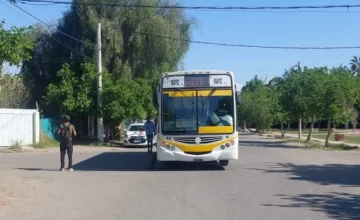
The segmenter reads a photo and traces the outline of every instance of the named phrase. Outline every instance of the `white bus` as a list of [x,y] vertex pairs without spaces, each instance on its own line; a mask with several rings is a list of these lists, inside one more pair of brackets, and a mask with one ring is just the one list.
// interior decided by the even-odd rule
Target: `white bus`
[[156,143],[157,151],[157,160],[162,161],[166,164],[167,161],[191,161],[195,162],[210,161],[219,161],[220,165],[227,166],[230,160],[234,160],[238,159],[238,143],[237,120],[237,105],[240,101],[240,92],[236,90],[236,86],[234,82],[234,73],[225,71],[183,71],[167,73],[163,73],[160,78],[160,82],[154,100],[158,107],[157,130],[157,139]]

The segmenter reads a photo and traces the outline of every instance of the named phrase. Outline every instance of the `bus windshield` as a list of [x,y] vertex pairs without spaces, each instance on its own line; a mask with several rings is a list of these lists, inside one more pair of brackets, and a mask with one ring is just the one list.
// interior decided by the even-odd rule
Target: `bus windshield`
[[165,134],[212,134],[216,133],[221,134],[225,134],[232,133],[234,128],[234,106],[232,92],[231,90],[215,90],[181,91],[163,92],[163,113],[162,117],[163,121],[162,126],[162,132]]

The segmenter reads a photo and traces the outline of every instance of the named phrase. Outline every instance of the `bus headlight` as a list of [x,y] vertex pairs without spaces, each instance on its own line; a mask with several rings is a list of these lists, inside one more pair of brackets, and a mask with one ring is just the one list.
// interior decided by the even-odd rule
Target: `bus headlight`
[[231,139],[230,144],[232,147],[235,143],[235,141],[233,140],[232,141]]
[[168,144],[166,144],[166,148],[169,149],[170,149],[170,145]]
[[175,146],[171,146],[171,150],[174,151],[175,151]]
[[224,150],[225,149],[225,145],[221,145],[221,149]]
[[225,145],[227,148],[231,146],[229,145],[231,144],[227,143]]

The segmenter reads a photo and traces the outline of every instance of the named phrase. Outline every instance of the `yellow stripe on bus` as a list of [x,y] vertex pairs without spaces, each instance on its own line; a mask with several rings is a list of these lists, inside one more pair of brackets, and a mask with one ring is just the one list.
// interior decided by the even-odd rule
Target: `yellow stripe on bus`
[[[232,90],[214,90],[216,91],[208,90],[202,90],[198,91],[198,96],[205,96],[205,97],[210,95],[213,96],[232,96]],[[192,90],[193,91],[167,91],[163,92],[163,94],[167,94],[171,97],[181,97],[190,96],[188,97],[196,96],[196,91]]]
[[234,128],[233,126],[200,126],[199,129],[199,134],[213,134],[228,133],[232,133]]
[[188,96],[189,97],[194,96],[195,98],[196,94],[196,91],[165,91],[167,92],[163,92],[163,94],[167,94],[171,97],[184,97]]
[[167,144],[173,145],[175,146],[184,152],[204,152],[211,151],[215,148],[224,144],[228,143],[232,140],[236,139],[237,137],[236,135],[235,137],[229,138],[221,141],[208,144],[202,144],[194,145],[186,144],[178,142],[166,140],[162,140],[162,142],[164,142]]
[[202,91],[198,91],[198,96],[210,96],[208,95],[215,96],[231,96],[232,94],[232,90],[214,90],[216,91],[208,90],[200,90]]

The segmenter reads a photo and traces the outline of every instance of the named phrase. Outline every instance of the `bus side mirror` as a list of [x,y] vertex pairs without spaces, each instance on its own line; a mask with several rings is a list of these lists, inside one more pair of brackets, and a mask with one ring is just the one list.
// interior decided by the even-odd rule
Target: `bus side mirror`
[[157,107],[158,105],[158,101],[157,92],[154,92],[153,95],[153,105]]
[[240,91],[237,91],[235,92],[236,104],[239,105],[241,104],[241,99],[240,101],[241,98],[240,93],[241,95]]

